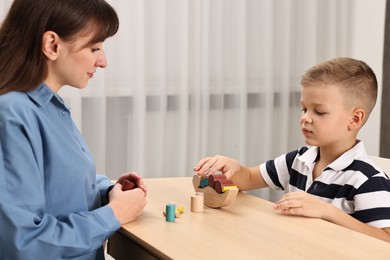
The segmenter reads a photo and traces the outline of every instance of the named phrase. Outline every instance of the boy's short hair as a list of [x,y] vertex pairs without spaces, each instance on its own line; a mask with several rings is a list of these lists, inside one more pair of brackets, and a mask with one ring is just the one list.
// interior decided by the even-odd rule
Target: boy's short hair
[[323,62],[308,69],[303,76],[301,82],[302,87],[317,85],[332,85],[340,87],[340,90],[344,93],[346,104],[362,108],[366,113],[367,115],[364,121],[366,121],[375,105],[377,97],[377,80],[374,72],[366,63],[362,61],[344,57],[341,57]]

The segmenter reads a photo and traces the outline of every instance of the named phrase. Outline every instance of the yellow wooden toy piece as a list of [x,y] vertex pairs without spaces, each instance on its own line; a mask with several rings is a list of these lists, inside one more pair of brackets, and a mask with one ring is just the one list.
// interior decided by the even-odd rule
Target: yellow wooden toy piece
[[232,203],[235,199],[239,191],[239,189],[235,186],[229,186],[229,189],[228,189],[224,192],[220,194],[215,191],[216,190],[209,186],[202,188],[199,187],[201,179],[201,177],[197,175],[193,175],[193,185],[196,192],[203,192],[204,196],[204,205],[211,208],[218,208],[227,206]]
[[226,187],[222,187],[222,192],[224,193],[229,190],[232,189],[237,189],[237,186],[224,186]]

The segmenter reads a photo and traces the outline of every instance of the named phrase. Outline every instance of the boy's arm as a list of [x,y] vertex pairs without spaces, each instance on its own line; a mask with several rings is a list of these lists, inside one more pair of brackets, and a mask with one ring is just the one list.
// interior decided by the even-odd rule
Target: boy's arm
[[386,228],[377,228],[364,223],[358,220],[336,207],[312,195],[305,192],[291,192],[283,196],[279,201],[274,204],[274,209],[280,210],[282,214],[291,215],[320,218],[355,231],[389,242],[390,242],[390,227]]
[[230,178],[235,185],[241,190],[252,190],[254,189],[268,187],[267,183],[265,181],[260,172],[260,167],[258,166],[253,167],[249,168],[241,165],[239,171]]
[[328,203],[329,210],[324,210],[324,215],[323,219],[344,227],[348,228],[367,235],[383,240],[390,243],[390,227],[386,228],[379,228],[371,226],[360,221],[354,218],[348,214]]

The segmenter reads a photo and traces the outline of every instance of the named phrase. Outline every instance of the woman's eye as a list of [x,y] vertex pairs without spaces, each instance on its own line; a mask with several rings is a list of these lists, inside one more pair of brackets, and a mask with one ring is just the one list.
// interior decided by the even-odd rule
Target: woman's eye
[[91,50],[93,53],[99,51],[101,49],[99,48],[92,48]]

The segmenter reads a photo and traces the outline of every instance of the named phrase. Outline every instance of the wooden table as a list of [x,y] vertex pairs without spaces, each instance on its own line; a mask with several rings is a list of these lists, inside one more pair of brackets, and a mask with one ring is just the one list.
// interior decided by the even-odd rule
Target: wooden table
[[[319,219],[285,216],[272,209],[272,203],[254,196],[240,192],[234,202],[225,208],[217,209],[205,208],[203,213],[194,213],[190,211],[190,198],[195,193],[192,184],[192,178],[184,177],[179,178],[145,179],[148,190],[148,203],[142,216],[137,220],[125,225],[108,241],[108,253],[116,259],[237,259],[241,260],[256,259],[390,259],[390,244]],[[174,223],[166,222],[163,214],[166,204],[172,200],[177,206],[184,206],[185,211]]]

